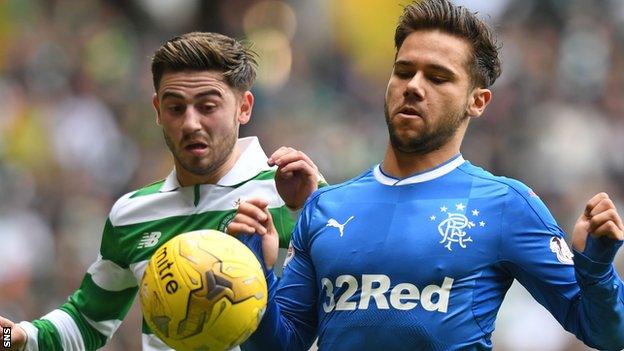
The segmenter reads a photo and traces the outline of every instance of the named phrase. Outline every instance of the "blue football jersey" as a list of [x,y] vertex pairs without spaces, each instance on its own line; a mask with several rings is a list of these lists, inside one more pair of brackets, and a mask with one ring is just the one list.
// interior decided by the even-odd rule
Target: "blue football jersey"
[[562,326],[593,347],[609,349],[621,348],[624,342],[624,309],[622,283],[611,263],[619,245],[590,238],[586,252],[572,254],[564,240],[564,234],[539,197],[530,189],[518,181],[493,175],[457,156],[436,168],[404,179],[396,179],[384,174],[379,165],[348,182],[319,190],[308,200],[296,225],[282,278],[279,283],[269,274],[270,296],[266,314],[258,330],[243,349],[274,350],[307,350],[317,335],[319,350],[490,350],[496,315],[507,290],[515,279],[522,283],[537,301],[548,309]]

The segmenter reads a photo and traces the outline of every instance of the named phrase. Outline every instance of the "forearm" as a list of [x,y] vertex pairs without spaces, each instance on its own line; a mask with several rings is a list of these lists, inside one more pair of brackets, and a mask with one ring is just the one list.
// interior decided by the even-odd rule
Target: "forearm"
[[91,273],[86,273],[80,288],[70,296],[69,300],[58,308],[39,319],[32,322],[23,322],[19,324],[27,331],[28,339],[26,350],[37,350],[54,351],[58,350],[73,351],[94,350],[103,347],[120,325],[122,320],[131,306],[137,291],[137,287],[131,287],[106,285],[104,280],[96,276],[97,283],[95,282]]
[[[574,251],[575,272],[576,278],[581,290],[580,297],[577,305],[580,310],[577,314],[579,319],[574,324],[578,325],[578,330],[574,333],[590,346],[597,348],[611,350],[624,348],[624,285],[615,271],[611,262],[620,244],[614,245],[606,251],[604,246],[604,240],[589,239],[587,249],[582,253]],[[574,320],[573,313],[569,319]]]
[[45,350],[46,351],[72,351],[95,350],[103,346],[107,340],[106,336],[90,325],[70,303],[66,303],[58,309],[52,311],[40,319],[29,322],[22,322],[18,324],[27,332],[28,340],[24,350],[31,351]]
[[[290,319],[285,317],[275,296],[278,282],[274,275],[267,279],[267,283],[269,288],[269,298],[265,314],[258,328],[241,348],[243,351],[280,350],[307,350],[310,345],[306,343],[303,337],[298,334],[294,323]],[[304,326],[299,325],[300,328]]]

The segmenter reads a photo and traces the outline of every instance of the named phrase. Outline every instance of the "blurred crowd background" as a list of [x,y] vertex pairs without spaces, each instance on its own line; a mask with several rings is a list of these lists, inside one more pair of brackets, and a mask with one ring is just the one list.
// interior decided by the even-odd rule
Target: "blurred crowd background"
[[[383,115],[383,97],[394,54],[393,31],[405,0],[222,0],[1,0],[0,13],[0,315],[16,320],[35,319],[63,302],[79,284],[86,269],[97,256],[101,231],[110,207],[120,195],[166,176],[173,166],[151,105],[152,86],[149,67],[152,53],[165,39],[190,30],[215,31],[251,41],[260,58],[259,78],[255,87],[256,103],[251,123],[243,128],[242,135],[258,135],[267,153],[284,144],[304,150],[312,157],[330,183],[342,182],[381,161],[387,136]],[[464,157],[496,174],[517,178],[530,185],[548,205],[564,230],[570,232],[587,199],[599,191],[607,191],[624,212],[624,0],[455,0],[479,13],[497,29],[502,46],[503,74],[493,88],[494,98],[484,117],[473,122],[463,146]],[[503,305],[494,338],[496,350],[586,350],[568,334],[521,288],[513,287]],[[140,350],[140,313],[135,306],[116,335],[103,350]],[[624,259],[620,254],[616,261],[622,273]]]

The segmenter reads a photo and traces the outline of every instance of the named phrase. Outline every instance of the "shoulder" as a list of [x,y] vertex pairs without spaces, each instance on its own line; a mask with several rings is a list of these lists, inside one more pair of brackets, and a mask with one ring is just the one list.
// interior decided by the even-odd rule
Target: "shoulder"
[[344,198],[345,195],[351,192],[361,190],[360,187],[373,180],[372,169],[370,169],[349,180],[333,185],[324,186],[313,193],[307,200],[306,205],[310,203],[316,203],[325,199]]
[[230,186],[236,188],[243,186],[260,182],[267,182],[274,183],[275,174],[277,170],[277,167],[272,167],[265,170],[260,171],[260,172],[251,178]]
[[109,216],[109,220],[114,227],[119,221],[128,211],[134,205],[138,203],[143,203],[152,199],[154,195],[161,193],[159,191],[164,182],[164,179],[162,179],[135,190],[128,192],[116,200],[112,207]]
[[361,205],[365,200],[374,197],[372,188],[377,184],[372,174],[372,170],[368,170],[351,179],[341,183],[324,187],[318,190],[311,195],[306,202],[299,218],[299,224],[305,225],[306,228],[312,229],[324,226],[327,220],[327,216],[338,216],[345,211]]
[[535,192],[528,186],[519,180],[502,176],[496,176],[487,171],[468,163],[468,165],[460,167],[461,170],[473,177],[473,191],[480,191],[486,193],[498,193],[504,207],[503,210],[503,215],[516,222],[527,221],[534,221],[538,222],[554,231],[560,231],[556,222],[545,204]]
[[473,185],[478,191],[480,187],[486,187],[490,189],[497,189],[506,193],[510,196],[516,197],[520,200],[531,201],[531,199],[538,198],[534,191],[528,186],[519,180],[503,176],[497,176],[479,167],[466,162],[466,163],[458,168],[460,170],[472,178]]

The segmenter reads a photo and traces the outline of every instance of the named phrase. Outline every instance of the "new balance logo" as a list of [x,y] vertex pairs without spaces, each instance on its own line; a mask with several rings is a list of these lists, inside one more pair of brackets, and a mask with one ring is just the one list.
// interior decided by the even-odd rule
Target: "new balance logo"
[[144,233],[137,246],[137,249],[141,249],[145,248],[152,247],[158,244],[158,242],[162,234],[161,232],[150,232],[148,233]]
[[340,237],[342,237],[344,233],[344,228],[350,220],[351,221],[354,217],[355,216],[350,216],[345,223],[342,224],[340,223],[336,220],[332,218],[329,219],[326,225],[326,227],[334,227],[338,229],[340,233]]

